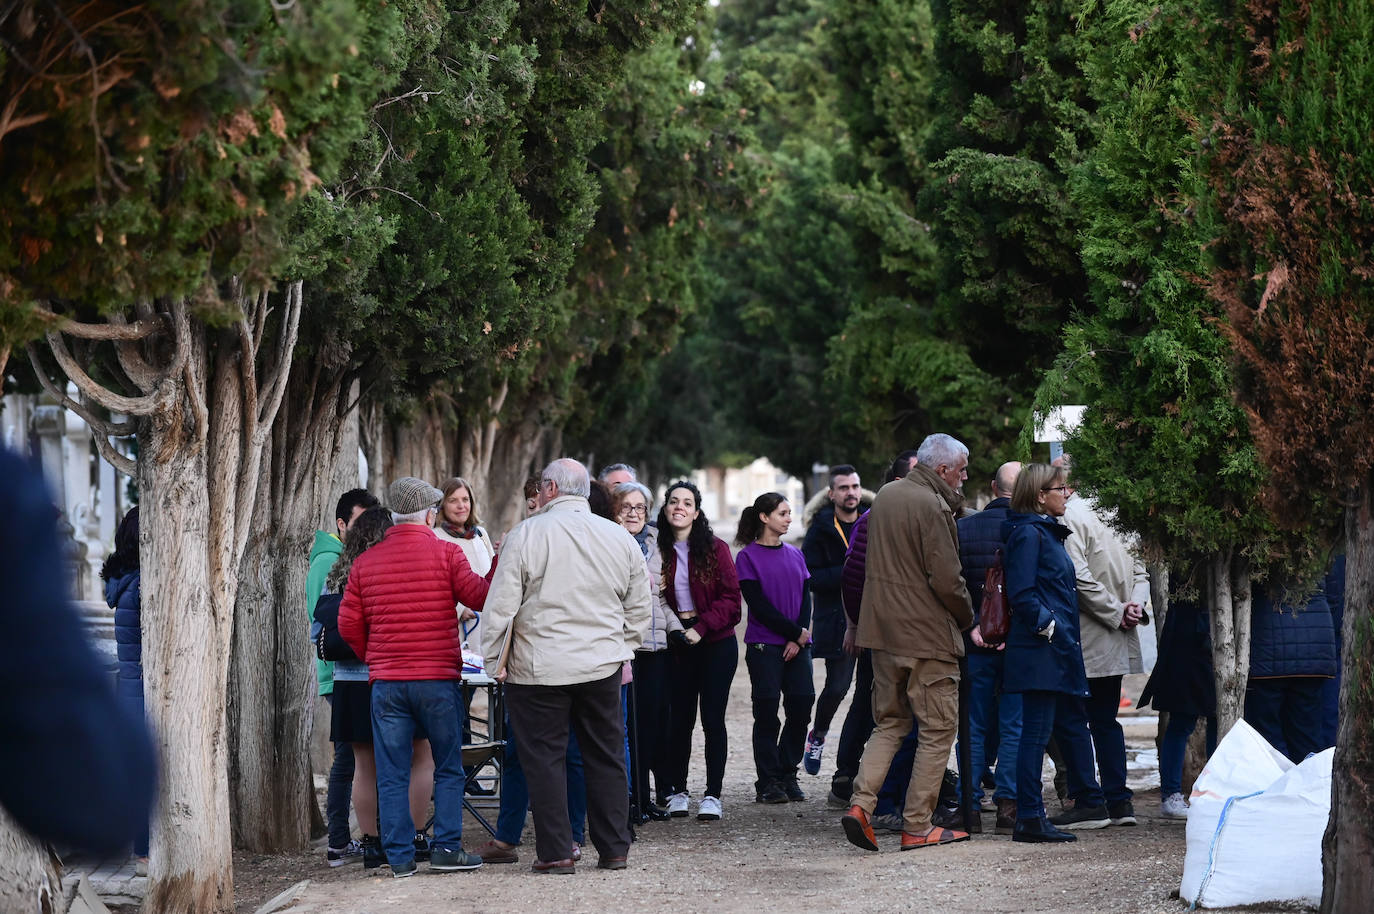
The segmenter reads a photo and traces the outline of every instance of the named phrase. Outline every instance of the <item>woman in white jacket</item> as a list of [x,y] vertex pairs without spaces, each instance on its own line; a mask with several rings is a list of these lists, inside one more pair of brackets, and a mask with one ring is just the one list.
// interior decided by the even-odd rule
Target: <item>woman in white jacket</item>
[[[474,573],[485,576],[490,569],[495,555],[494,545],[478,518],[475,496],[469,483],[461,477],[452,477],[442,487],[443,495],[435,529],[436,535],[441,539],[453,542],[461,548]],[[480,634],[477,629],[479,618],[464,625],[465,649],[470,645],[473,651],[480,654]],[[460,611],[467,608],[459,604]]]
[[[473,572],[484,577],[490,569],[495,555],[494,545],[478,518],[475,496],[469,483],[461,477],[451,477],[442,488],[443,495],[434,532],[438,538],[452,542],[461,548]],[[480,615],[460,603],[455,607],[460,616],[472,616],[471,620],[461,622],[463,637],[462,649],[464,668],[468,669],[470,663],[480,663],[481,653]],[[493,789],[481,784],[474,769],[468,769],[465,793],[477,796],[488,796],[494,793]],[[465,704],[470,705],[474,691],[472,687],[463,687]],[[464,714],[464,741],[470,741],[469,716]]]

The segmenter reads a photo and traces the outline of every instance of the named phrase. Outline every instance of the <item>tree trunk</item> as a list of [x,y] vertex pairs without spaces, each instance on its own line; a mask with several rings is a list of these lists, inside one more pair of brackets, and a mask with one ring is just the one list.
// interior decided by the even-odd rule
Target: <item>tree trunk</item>
[[308,753],[316,682],[304,594],[310,544],[323,514],[333,518],[335,464],[347,436],[343,413],[347,409],[344,366],[325,367],[319,358],[293,372],[270,435],[253,508],[252,525],[240,568],[228,703],[231,746],[230,784],[234,845],[260,854],[302,850],[308,845],[314,796]]
[[473,484],[481,506],[479,516],[493,537],[499,539],[525,517],[524,481],[535,469],[546,441],[547,431],[539,422],[541,410],[531,407],[522,411],[516,421],[507,424],[495,419],[464,421],[458,435],[461,473]]
[[1245,560],[1228,551],[1214,555],[1209,570],[1209,596],[1217,709],[1218,737],[1222,738],[1243,715],[1245,692],[1248,678],[1251,622],[1251,593],[1249,571]]
[[269,309],[267,295],[249,296],[234,283],[243,318],[224,330],[213,329],[188,316],[183,304],[175,315],[185,364],[165,380],[172,392],[140,423],[138,475],[142,495],[141,534],[143,660],[146,703],[156,734],[162,785],[152,830],[149,882],[143,909],[152,912],[229,912],[233,910],[227,687],[240,568],[267,437],[284,393],[300,315],[300,283],[288,288],[267,358],[260,360]]
[[47,847],[37,842],[25,832],[10,817],[0,806],[0,911],[33,912],[40,914],[63,914],[65,907],[61,882],[62,874],[59,862]]
[[1323,842],[1323,914],[1342,914],[1367,911],[1374,896],[1374,686],[1374,562],[1374,472],[1367,475],[1346,515],[1347,560],[1346,573],[1347,586],[1342,638],[1342,678],[1339,729],[1333,764],[1331,815]]

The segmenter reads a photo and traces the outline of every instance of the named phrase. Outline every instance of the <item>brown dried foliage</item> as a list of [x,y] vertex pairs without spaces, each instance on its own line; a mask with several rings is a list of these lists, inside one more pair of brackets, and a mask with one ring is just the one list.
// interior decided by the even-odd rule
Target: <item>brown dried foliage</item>
[[[1374,465],[1374,266],[1369,253],[1374,250],[1374,198],[1367,187],[1352,187],[1346,175],[1354,173],[1347,158],[1330,158],[1326,151],[1293,149],[1260,139],[1249,123],[1218,118],[1213,122],[1209,178],[1227,227],[1217,251],[1219,266],[1203,283],[1228,318],[1222,328],[1232,344],[1238,364],[1239,400],[1247,411],[1261,456],[1272,472],[1264,497],[1278,518],[1299,525],[1309,521],[1313,492],[1340,496],[1364,479]],[[1251,0],[1246,28],[1252,85],[1263,81],[1276,60],[1291,59],[1292,44],[1274,52],[1278,3]],[[1333,271],[1344,277],[1338,284],[1330,281]],[[1306,17],[1306,3],[1297,12]]]

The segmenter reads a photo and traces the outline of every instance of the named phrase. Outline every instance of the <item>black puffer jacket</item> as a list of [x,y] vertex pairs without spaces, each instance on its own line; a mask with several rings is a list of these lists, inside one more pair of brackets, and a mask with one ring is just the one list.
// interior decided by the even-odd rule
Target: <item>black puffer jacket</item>
[[837,527],[833,505],[827,505],[818,511],[807,531],[802,550],[811,577],[809,582],[813,600],[812,633],[812,657],[819,659],[840,658],[846,625],[843,608],[841,584],[848,544]]
[[1338,669],[1337,637],[1327,594],[1328,582],[1324,579],[1305,603],[1294,605],[1277,604],[1267,588],[1256,588],[1252,599],[1252,628],[1250,662],[1250,678],[1255,679],[1307,676],[1318,677],[1335,677]]

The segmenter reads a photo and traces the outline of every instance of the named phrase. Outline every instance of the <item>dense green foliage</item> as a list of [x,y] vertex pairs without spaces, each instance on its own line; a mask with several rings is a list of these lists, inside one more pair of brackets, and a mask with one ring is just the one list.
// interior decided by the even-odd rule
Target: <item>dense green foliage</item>
[[18,310],[40,299],[68,312],[85,307],[119,309],[140,298],[189,293],[232,273],[261,278],[274,275],[290,252],[283,231],[300,200],[323,180],[331,180],[352,140],[363,130],[368,104],[391,79],[379,50],[397,39],[400,23],[393,6],[363,7],[341,0],[271,9],[268,5],[220,0],[190,7],[159,1],[115,10],[101,4],[22,2],[4,10],[0,112],[0,303]]

